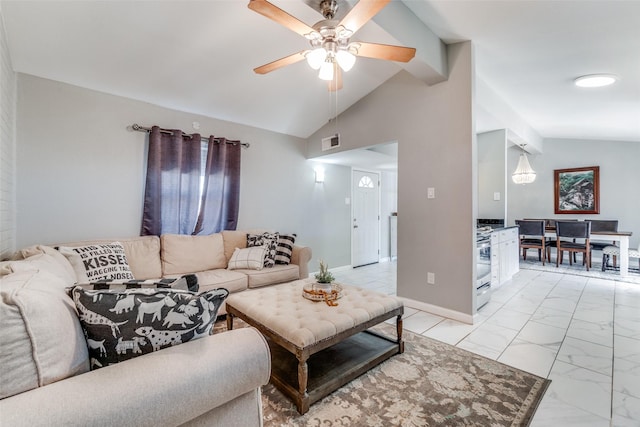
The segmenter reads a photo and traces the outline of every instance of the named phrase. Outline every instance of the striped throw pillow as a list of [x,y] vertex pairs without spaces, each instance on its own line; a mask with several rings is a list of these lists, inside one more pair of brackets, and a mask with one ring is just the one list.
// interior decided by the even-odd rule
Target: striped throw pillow
[[279,234],[277,246],[276,250],[275,263],[278,264],[282,264],[286,265],[290,264],[293,248],[297,234]]

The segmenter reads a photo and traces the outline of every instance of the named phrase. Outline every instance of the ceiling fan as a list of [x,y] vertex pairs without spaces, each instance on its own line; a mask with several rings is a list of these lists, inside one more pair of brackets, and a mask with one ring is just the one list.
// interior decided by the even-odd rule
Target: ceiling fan
[[348,71],[353,67],[357,56],[402,62],[409,62],[415,55],[416,48],[361,42],[351,42],[349,38],[388,4],[392,0],[360,0],[346,15],[340,22],[334,19],[338,6],[338,0],[319,0],[319,10],[325,19],[318,22],[311,27],[266,0],[250,0],[248,7],[252,10],[272,20],[305,37],[310,42],[310,48],[293,54],[253,69],[257,74],[265,74],[283,67],[306,59],[311,68],[319,71],[319,78],[328,81],[329,91],[336,91],[342,88],[342,71]]

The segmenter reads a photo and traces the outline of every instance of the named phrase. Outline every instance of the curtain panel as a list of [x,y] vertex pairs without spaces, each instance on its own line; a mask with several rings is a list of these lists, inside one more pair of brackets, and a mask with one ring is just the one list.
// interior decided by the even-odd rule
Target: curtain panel
[[212,234],[225,229],[234,230],[237,225],[239,202],[240,168],[240,143],[228,144],[224,138],[215,138],[211,135],[207,142],[203,142],[200,134],[186,135],[180,130],[163,131],[157,126],[153,126],[149,135],[149,144],[146,181],[141,235],[182,234],[192,235],[201,234]]

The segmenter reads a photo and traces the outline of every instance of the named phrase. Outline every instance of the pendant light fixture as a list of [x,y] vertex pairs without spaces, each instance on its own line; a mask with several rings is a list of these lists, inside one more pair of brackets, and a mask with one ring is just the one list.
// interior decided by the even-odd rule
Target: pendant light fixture
[[528,184],[534,182],[536,178],[536,172],[532,169],[530,165],[524,149],[525,144],[521,144],[522,153],[520,155],[517,167],[515,171],[513,172],[512,177],[513,182],[517,184]]

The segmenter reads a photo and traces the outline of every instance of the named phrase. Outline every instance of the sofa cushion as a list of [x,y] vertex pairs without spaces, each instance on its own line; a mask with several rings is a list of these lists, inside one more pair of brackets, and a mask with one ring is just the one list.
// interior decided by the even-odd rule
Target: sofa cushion
[[130,268],[135,278],[145,280],[159,278],[163,276],[160,255],[160,238],[157,236],[139,236],[131,238],[105,239],[100,239],[88,241],[72,242],[61,244],[59,246],[73,247],[91,244],[103,244],[117,241],[121,243],[124,248]]
[[54,275],[62,280],[68,285],[75,283],[77,279],[74,271],[71,265],[65,257],[53,248],[48,249],[53,252],[36,252],[22,260],[16,260],[3,262],[0,271],[0,276],[22,271],[46,271]]
[[266,252],[264,260],[264,267],[269,268],[273,267],[275,264],[276,252],[279,233],[270,233],[266,232],[261,234],[247,234],[247,247],[252,247],[263,246],[266,248]]
[[267,249],[265,246],[258,246],[254,247],[249,247],[242,249],[236,248],[231,258],[228,263],[228,269],[231,270],[244,269],[257,270],[261,270],[264,266]]
[[230,293],[242,291],[248,289],[248,280],[246,275],[235,271],[224,269],[215,269],[194,273],[198,279],[199,289],[201,292],[221,287],[227,289]]
[[246,231],[226,230],[221,232],[223,236],[224,242],[224,249],[225,257],[227,261],[231,258],[236,248],[242,249],[247,247]]
[[210,334],[220,306],[229,293],[226,289],[221,288],[197,294],[192,292],[169,289],[132,289],[120,291],[108,290],[87,290],[75,286],[71,292],[79,314],[80,322],[85,332],[92,370],[138,356],[206,336]]
[[276,250],[275,263],[278,264],[282,264],[286,265],[290,264],[292,255],[293,249],[297,235],[293,233],[291,234],[284,234],[280,233],[278,237],[278,241]]
[[57,248],[69,261],[73,267],[79,283],[93,282],[106,279],[121,280],[132,280],[135,278],[129,266],[123,245],[119,242],[113,242],[109,244],[100,244],[72,247],[61,246]]
[[163,276],[178,274],[184,274],[221,268],[225,268],[227,264],[224,252],[224,242],[221,234],[217,233],[212,235],[198,236],[167,234],[161,236],[161,253]]
[[236,247],[241,249],[247,247],[247,234],[261,234],[269,230],[257,229],[250,229],[241,231],[235,230],[225,230],[220,233],[223,235],[224,245],[224,249],[225,257],[227,261],[231,258]]
[[293,263],[289,265],[277,265],[272,268],[259,270],[236,270],[247,275],[248,277],[248,288],[255,288],[278,283],[286,282],[299,279],[299,267]]
[[223,268],[218,268],[214,270],[200,271],[195,274],[198,279],[199,292],[209,291],[218,288],[224,288],[231,293],[245,290],[249,287],[249,283],[247,279],[247,275]]
[[43,270],[23,270],[4,276],[0,282],[0,317],[2,321],[0,334],[0,399],[55,382],[88,371],[89,367],[86,344],[73,303],[65,293],[65,287],[70,284],[55,275]]

